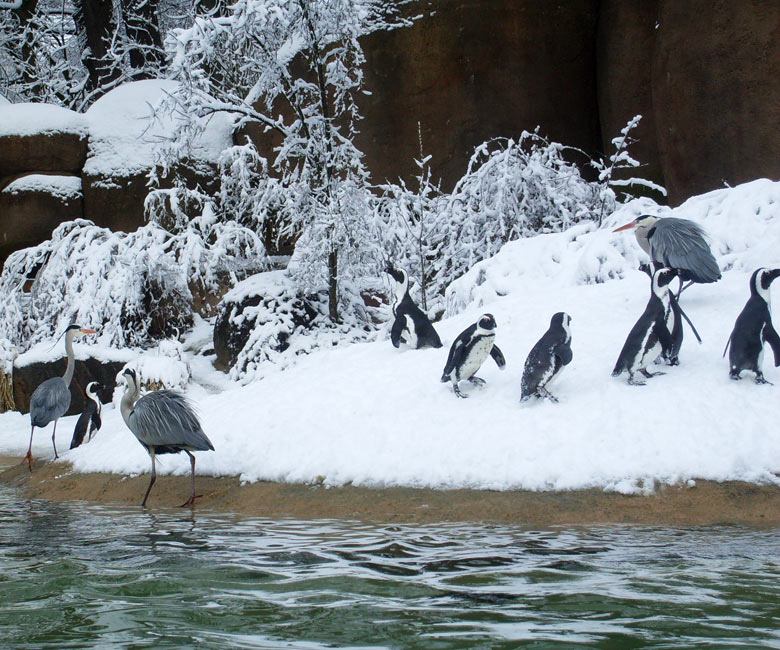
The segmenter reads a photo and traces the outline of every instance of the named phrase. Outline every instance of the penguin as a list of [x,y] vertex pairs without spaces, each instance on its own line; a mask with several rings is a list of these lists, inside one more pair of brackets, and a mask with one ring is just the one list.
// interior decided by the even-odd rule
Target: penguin
[[552,316],[549,328],[534,346],[526,359],[521,384],[521,402],[525,402],[534,395],[540,398],[546,398],[555,403],[559,400],[546,389],[547,384],[553,381],[572,360],[570,324],[572,318],[564,312],[558,312]]
[[665,373],[650,373],[647,368],[659,355],[670,351],[673,343],[671,335],[666,324],[666,313],[670,297],[669,284],[678,273],[673,269],[663,268],[654,272],[651,287],[651,294],[645,310],[631,330],[625,342],[611,376],[617,376],[626,370],[629,375],[628,383],[632,385],[644,385],[644,381],[634,380],[634,374],[639,371],[647,378]]
[[85,391],[87,398],[85,407],[76,424],[72,440],[69,449],[73,449],[81,445],[84,439],[86,435],[88,443],[101,427],[101,415],[102,405],[99,397],[96,392],[104,387],[96,382],[90,382],[87,386]]
[[487,313],[479,317],[478,321],[461,332],[451,346],[446,364],[440,382],[452,382],[454,391],[457,396],[463,398],[468,397],[459,391],[459,381],[466,380],[478,386],[484,385],[485,381],[475,375],[489,354],[501,370],[505,368],[506,362],[502,352],[494,343],[496,324],[494,317]]
[[396,268],[388,262],[385,270],[395,281],[394,301],[392,308],[395,319],[391,329],[391,342],[397,349],[402,341],[415,350],[428,347],[441,348],[442,344],[439,336],[427,316],[413,301],[409,293],[409,283],[407,274],[404,270]]
[[762,371],[763,346],[766,341],[773,351],[775,367],[780,366],[780,338],[772,325],[771,316],[770,286],[773,280],[780,276],[780,269],[759,268],[752,275],[750,281],[751,295],[736,320],[734,328],[727,342],[723,355],[729,350],[730,379],[740,380],[742,370],[749,370],[755,373],[755,381],[759,384],[771,383],[764,378]]
[[669,299],[668,303],[665,307],[665,316],[664,320],[671,337],[671,343],[669,348],[663,350],[661,355],[668,365],[673,366],[679,365],[679,354],[683,340],[682,312],[677,299],[674,293],[669,291]]

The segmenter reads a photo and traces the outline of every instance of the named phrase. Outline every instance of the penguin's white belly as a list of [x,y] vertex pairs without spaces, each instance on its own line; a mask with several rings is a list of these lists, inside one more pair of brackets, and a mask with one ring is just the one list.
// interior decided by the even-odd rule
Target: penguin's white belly
[[659,341],[656,341],[655,344],[648,348],[644,347],[648,344],[645,340],[643,347],[645,349],[644,353],[640,352],[631,371],[634,372],[642,369],[646,369],[648,365],[654,362],[662,352],[662,347]]
[[493,346],[495,337],[483,337],[472,347],[464,360],[462,365],[457,374],[459,380],[463,380],[468,379],[474,375],[479,369],[489,354]]

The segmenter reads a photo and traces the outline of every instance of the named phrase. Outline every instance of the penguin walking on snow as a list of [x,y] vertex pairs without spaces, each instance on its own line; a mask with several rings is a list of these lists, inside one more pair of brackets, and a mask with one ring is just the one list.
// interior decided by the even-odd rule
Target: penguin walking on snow
[[646,368],[662,353],[668,354],[672,347],[673,341],[666,323],[666,317],[670,296],[669,285],[677,273],[674,269],[663,268],[654,272],[652,277],[651,294],[645,310],[631,330],[625,342],[615,366],[612,375],[617,376],[626,370],[629,375],[628,383],[632,385],[644,385],[644,381],[634,380],[634,374],[639,371],[647,378],[665,373],[650,373]]
[[81,445],[86,436],[88,443],[101,427],[101,412],[102,406],[97,391],[104,387],[96,382],[90,382],[86,388],[87,401],[83,412],[76,423],[72,440],[69,449],[73,449]]
[[724,356],[730,346],[729,359],[730,370],[729,375],[731,379],[739,380],[742,370],[749,370],[755,373],[755,383],[770,383],[764,377],[762,371],[763,350],[764,342],[769,343],[774,355],[774,366],[780,366],[780,338],[772,325],[770,307],[770,285],[775,278],[780,277],[780,269],[759,268],[752,275],[750,281],[751,295],[737,319],[735,325],[724,350]]
[[479,386],[484,385],[485,381],[475,375],[489,354],[493,358],[500,369],[504,369],[506,363],[502,351],[494,344],[495,338],[496,323],[492,314],[483,314],[476,323],[471,325],[458,336],[451,346],[446,364],[440,382],[452,381],[454,393],[459,397],[466,398],[467,396],[459,391],[459,382],[465,380]]
[[563,312],[558,312],[552,316],[549,328],[531,350],[525,363],[521,384],[521,402],[525,402],[532,396],[549,399],[554,402],[559,401],[546,388],[572,360],[570,324],[571,319],[569,315]]
[[427,316],[413,301],[409,293],[409,287],[408,276],[404,270],[395,268],[392,264],[388,263],[385,270],[392,277],[395,282],[394,300],[392,308],[395,319],[391,329],[391,342],[397,349],[402,341],[414,349],[419,349],[427,347],[439,348],[443,346],[439,336]]

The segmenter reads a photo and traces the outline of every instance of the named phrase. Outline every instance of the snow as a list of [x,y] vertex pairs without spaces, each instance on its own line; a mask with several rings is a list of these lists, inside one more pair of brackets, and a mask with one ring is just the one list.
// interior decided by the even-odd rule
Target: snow
[[[93,104],[86,113],[90,133],[89,152],[84,168],[85,173],[97,176],[127,176],[146,173],[156,162],[160,146],[173,140],[181,119],[162,108],[162,104],[178,89],[178,82],[158,79],[140,81],[124,84],[109,92]],[[190,154],[195,159],[216,163],[222,151],[232,145],[232,119],[225,114],[216,114],[202,122],[204,129],[194,142]]]
[[[723,348],[747,296],[750,273],[758,266],[780,267],[780,183],[762,180],[697,196],[672,211],[645,200],[631,202],[609,217],[602,230],[582,223],[564,232],[509,243],[493,258],[478,265],[448,291],[449,317],[436,325],[446,347],[438,350],[395,350],[387,339],[316,350],[285,370],[268,369],[263,380],[241,387],[212,369],[207,356],[193,354],[209,343],[204,323],[180,346],[194,377],[187,390],[217,451],[197,454],[198,474],[239,476],[244,481],[273,480],[380,486],[398,485],[461,488],[560,490],[594,487],[628,493],[649,492],[662,483],[691,487],[699,479],[779,483],[780,451],[778,387],[756,385],[749,371],[742,382],[730,381]],[[678,367],[658,367],[666,373],[637,388],[609,375],[627,334],[647,302],[650,282],[636,267],[644,255],[631,234],[610,232],[644,211],[696,220],[706,227],[724,276],[717,284],[692,286],[680,301],[704,340],[699,346],[687,327]],[[489,357],[479,374],[487,383],[485,387],[462,386],[470,399],[456,399],[450,385],[438,382],[454,337],[487,310],[497,318],[497,342],[508,362],[502,372]],[[519,402],[521,376],[526,355],[559,310],[571,314],[573,360],[551,389],[561,402]],[[148,473],[149,457],[126,428],[117,409],[105,405],[102,429],[93,441],[61,456],[79,472]],[[0,414],[0,453],[23,455],[28,441],[28,417],[15,413]],[[187,474],[189,459],[182,455],[159,457],[158,472]],[[36,433],[33,452],[44,459],[52,456],[48,433]],[[780,374],[767,354],[763,365],[766,379],[780,384]],[[73,415],[60,422],[61,439],[68,438],[77,418]]]
[[72,133],[86,138],[88,131],[87,119],[83,115],[62,107],[40,103],[27,103],[7,104],[0,100],[0,136],[29,136],[39,134]]
[[82,187],[81,178],[77,176],[34,174],[27,174],[16,179],[3,189],[3,193],[16,194],[27,192],[44,192],[56,197],[67,199],[80,198],[82,194]]

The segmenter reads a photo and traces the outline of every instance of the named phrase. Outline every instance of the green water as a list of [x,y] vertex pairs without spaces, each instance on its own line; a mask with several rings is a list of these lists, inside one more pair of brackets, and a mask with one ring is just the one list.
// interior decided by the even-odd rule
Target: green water
[[537,531],[526,528],[475,524],[387,526],[338,521],[274,521],[216,516],[195,511],[145,511],[24,500],[13,491],[0,487],[0,648],[202,647],[207,648],[601,648],[780,647],[780,542],[777,531],[727,527],[689,528],[618,526]]

